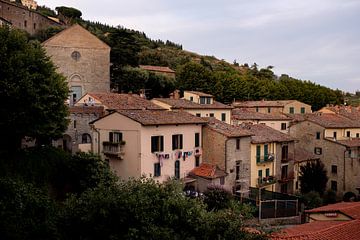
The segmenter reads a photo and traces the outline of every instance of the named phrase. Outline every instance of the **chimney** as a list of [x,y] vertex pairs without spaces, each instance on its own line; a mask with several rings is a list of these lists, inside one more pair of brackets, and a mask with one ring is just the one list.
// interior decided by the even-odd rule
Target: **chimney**
[[173,94],[174,94],[173,97],[173,98],[177,100],[180,99],[180,91],[179,90],[175,90]]

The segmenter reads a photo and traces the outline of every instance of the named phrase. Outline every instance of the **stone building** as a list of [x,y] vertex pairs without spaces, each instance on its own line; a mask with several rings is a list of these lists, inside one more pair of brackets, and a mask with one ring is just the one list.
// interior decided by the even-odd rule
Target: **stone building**
[[329,179],[327,188],[335,191],[340,199],[346,192],[351,192],[355,194],[357,189],[360,185],[360,123],[337,114],[325,113],[311,114],[298,116],[294,116],[294,121],[290,127],[290,135],[298,140],[297,146],[309,152],[313,152],[325,165]]
[[35,11],[30,9],[27,7],[17,3],[4,0],[0,0],[0,19],[4,19],[11,24],[11,27],[21,29],[26,31],[31,35],[36,33],[37,31],[47,29],[48,27],[55,26],[57,27],[62,26],[60,23],[53,20]]
[[157,74],[166,76],[171,78],[175,78],[175,71],[171,69],[168,67],[158,66],[144,65],[140,65],[139,68],[147,71],[150,72]]
[[235,108],[246,109],[252,111],[263,113],[279,113],[298,114],[312,113],[311,107],[310,105],[300,102],[296,100],[287,100],[267,101],[264,100],[260,101],[237,101],[232,104]]
[[50,58],[58,68],[57,71],[65,76],[68,82],[71,91],[70,100],[70,105],[72,105],[84,95],[89,92],[110,92],[110,47],[79,25],[75,24],[52,37],[42,44]]
[[68,152],[75,153],[79,151],[88,152],[93,152],[94,150],[92,144],[92,131],[90,127],[89,122],[96,120],[104,115],[104,107],[100,106],[82,106],[80,107],[72,106],[68,108],[70,113],[69,118],[69,124],[67,129],[62,138],[62,139],[54,141],[53,145],[57,147],[62,148]]

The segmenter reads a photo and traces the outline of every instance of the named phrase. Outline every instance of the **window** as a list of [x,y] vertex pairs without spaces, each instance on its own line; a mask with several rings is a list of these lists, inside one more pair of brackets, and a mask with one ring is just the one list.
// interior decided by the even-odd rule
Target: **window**
[[91,143],[91,136],[89,134],[85,133],[83,134],[82,135],[82,142],[83,144],[90,143]]
[[33,26],[34,29],[36,29],[36,23],[34,23]]
[[356,138],[359,138],[360,136],[360,134],[358,133],[356,133]]
[[196,113],[197,118],[198,117],[201,117],[201,114],[200,113]]
[[321,155],[322,153],[322,148],[316,147],[314,149],[314,153],[317,155]]
[[258,177],[261,178],[262,178],[262,170],[258,170]]
[[281,193],[282,193],[286,194],[287,192],[287,188],[288,184],[286,183],[284,184],[282,184],[281,187]]
[[337,166],[336,165],[332,165],[331,168],[331,173],[333,174],[337,174]]
[[268,146],[266,143],[264,146],[264,159],[267,160],[268,158]]
[[236,173],[235,171],[236,174],[235,179],[238,180],[240,179],[240,167],[241,161],[236,161],[236,171],[235,169]]
[[211,104],[211,99],[212,98],[208,97],[206,99],[206,104]]
[[177,160],[175,162],[175,170],[174,168],[175,172],[175,178],[178,179],[180,178],[180,162],[181,161]]
[[294,107],[290,107],[289,109],[289,113],[292,114],[294,114]]
[[205,100],[206,102],[205,98],[206,97],[200,97],[200,104],[205,104]]
[[268,107],[267,112],[270,113],[271,113],[271,109],[272,108]]
[[319,141],[321,134],[320,132],[316,132],[316,139],[318,139]]
[[154,166],[154,177],[158,177],[161,176],[161,167],[160,163],[155,163]]
[[199,147],[200,145],[200,133],[195,133],[195,147]]
[[236,140],[236,150],[240,150],[240,140],[238,137]]
[[280,159],[284,160],[288,160],[288,146],[286,145],[284,146],[282,146],[282,158]]
[[193,97],[191,95],[190,100],[191,101],[193,101]]
[[287,126],[286,127],[286,123],[281,123],[281,130],[286,130]]
[[178,134],[176,135],[172,135],[172,150],[178,149],[182,149],[183,147],[183,136],[182,134]]
[[335,191],[336,193],[337,189],[337,181],[331,181],[331,190]]
[[225,183],[225,177],[221,177],[220,180],[220,185],[224,185]]
[[261,147],[262,146],[258,145],[256,147],[256,162],[259,163],[260,161]]
[[214,117],[214,113],[210,113],[209,115],[210,117]]
[[270,169],[268,168],[266,168],[266,177],[270,176]]
[[221,119],[222,121],[226,121],[226,114],[224,113],[221,114]]
[[122,137],[123,137],[121,132],[109,132],[109,142],[118,143],[122,141]]
[[299,187],[299,184],[297,180],[296,182],[296,186],[295,187],[297,191]]
[[349,130],[348,132],[347,130],[346,135],[349,139],[351,135],[350,131]]
[[27,27],[27,21],[25,19],[24,23],[24,27]]
[[288,165],[284,165],[286,166],[282,166],[281,171],[281,179],[284,179],[288,177]]
[[300,110],[301,114],[305,114],[305,107],[301,107]]
[[337,132],[333,132],[333,137],[335,141],[337,138]]
[[200,164],[200,157],[199,156],[195,156],[195,167],[198,167]]
[[78,121],[74,120],[73,125],[73,126],[76,130],[77,126],[77,122]]
[[76,61],[78,61],[79,60],[81,56],[79,52],[78,51],[74,51],[73,53],[72,51],[71,57]]
[[259,112],[259,107],[256,107],[256,112]]
[[151,150],[152,154],[154,152],[162,152],[164,148],[164,137],[162,136],[152,136],[151,139]]

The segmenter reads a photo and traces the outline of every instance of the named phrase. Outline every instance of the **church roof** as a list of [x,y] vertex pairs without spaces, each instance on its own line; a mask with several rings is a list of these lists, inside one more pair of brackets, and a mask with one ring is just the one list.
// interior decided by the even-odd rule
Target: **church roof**
[[70,27],[64,30],[45,41],[41,44],[46,47],[50,46],[55,47],[80,48],[97,49],[105,49],[110,50],[110,47],[87,30],[78,24],[75,24]]

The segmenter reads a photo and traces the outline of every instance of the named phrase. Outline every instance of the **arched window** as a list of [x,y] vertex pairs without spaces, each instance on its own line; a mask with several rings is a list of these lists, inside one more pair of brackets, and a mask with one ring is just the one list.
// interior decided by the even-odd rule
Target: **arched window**
[[82,143],[91,143],[91,137],[88,133],[84,133],[83,135],[82,133]]

